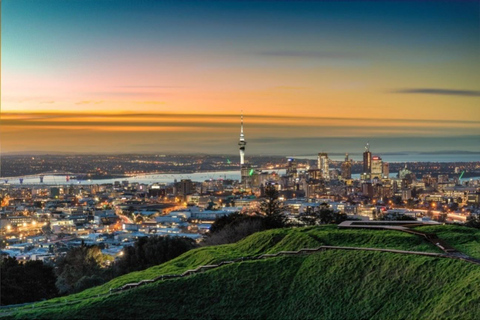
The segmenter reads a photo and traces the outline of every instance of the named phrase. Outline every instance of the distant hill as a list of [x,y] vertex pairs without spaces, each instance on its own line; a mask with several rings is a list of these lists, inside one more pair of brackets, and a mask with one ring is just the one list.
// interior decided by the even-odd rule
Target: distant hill
[[[480,266],[460,260],[384,252],[350,251],[335,250],[295,256],[285,256],[235,263],[183,278],[159,281],[117,294],[108,294],[110,288],[116,288],[124,284],[167,274],[177,274],[200,266],[252,255],[304,248],[314,248],[322,245],[382,248],[429,252],[439,252],[436,247],[417,236],[395,231],[367,230],[340,230],[335,226],[271,230],[255,234],[235,244],[196,249],[166,263],[146,270],[125,275],[101,286],[73,295],[31,305],[15,310],[2,310],[5,318],[46,319],[143,319],[235,319],[239,318],[300,319],[437,319],[448,318],[469,319],[480,318]],[[468,254],[478,258],[480,254],[479,248],[480,230],[455,226],[421,227],[426,232],[435,232],[454,246]]]

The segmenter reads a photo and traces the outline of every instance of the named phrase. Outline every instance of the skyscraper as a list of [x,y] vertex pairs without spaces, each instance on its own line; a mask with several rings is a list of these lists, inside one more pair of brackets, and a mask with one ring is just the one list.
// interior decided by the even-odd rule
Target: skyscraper
[[294,158],[289,158],[287,162],[287,169],[286,173],[287,175],[291,175],[296,176],[297,174],[297,164]]
[[318,169],[320,169],[322,173],[322,176],[324,180],[330,180],[329,169],[328,153],[319,153],[318,156]]
[[349,156],[347,152],[345,156],[345,160],[342,164],[341,167],[341,175],[343,179],[351,179],[351,169],[352,165],[349,159]]
[[383,171],[383,163],[382,158],[378,156],[374,156],[373,158],[372,156],[371,167],[371,179],[378,178],[378,179],[382,179],[383,177],[382,173]]
[[370,174],[371,172],[371,162],[372,156],[370,151],[369,150],[369,144],[368,141],[365,147],[365,151],[363,154],[363,173],[366,174]]
[[389,177],[389,163],[385,162],[383,162],[383,170],[382,174],[384,179],[388,179]]

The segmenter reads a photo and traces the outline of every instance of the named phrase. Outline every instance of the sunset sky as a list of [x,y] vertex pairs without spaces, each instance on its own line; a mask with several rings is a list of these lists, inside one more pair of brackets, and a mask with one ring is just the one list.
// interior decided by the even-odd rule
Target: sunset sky
[[240,113],[245,113],[246,154],[304,155],[319,152],[361,152],[367,140],[376,152],[461,150],[480,152],[480,1],[474,1],[351,2],[305,1],[225,1],[1,0],[1,152],[71,152],[94,153],[128,152],[237,154]]

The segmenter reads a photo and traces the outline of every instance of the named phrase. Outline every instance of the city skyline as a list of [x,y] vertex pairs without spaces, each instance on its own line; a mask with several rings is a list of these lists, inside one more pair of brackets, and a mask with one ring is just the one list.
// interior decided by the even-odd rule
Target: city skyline
[[4,1],[2,5],[2,153],[55,152],[113,153],[138,152],[236,154],[238,137],[240,110],[244,111],[246,136],[249,143],[247,155],[264,154],[312,154],[322,151],[332,153],[361,153],[367,140],[378,153],[413,151],[478,151],[480,116],[478,109],[480,90],[479,1],[409,2],[249,2],[227,1],[220,2],[86,1]]

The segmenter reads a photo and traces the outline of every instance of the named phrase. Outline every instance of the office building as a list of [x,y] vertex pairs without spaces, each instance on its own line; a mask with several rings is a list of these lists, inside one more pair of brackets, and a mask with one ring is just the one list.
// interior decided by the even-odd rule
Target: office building
[[318,169],[321,170],[323,180],[330,180],[329,169],[329,163],[328,154],[326,153],[319,153],[318,156]]
[[351,179],[351,169],[352,165],[350,159],[349,161],[349,156],[347,152],[345,156],[345,160],[342,164],[341,167],[341,177],[344,179]]
[[370,174],[371,172],[371,161],[372,156],[370,151],[369,150],[369,143],[367,143],[365,147],[365,151],[363,154],[363,173],[366,174]]

